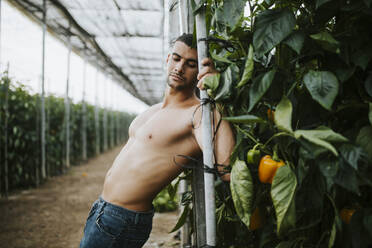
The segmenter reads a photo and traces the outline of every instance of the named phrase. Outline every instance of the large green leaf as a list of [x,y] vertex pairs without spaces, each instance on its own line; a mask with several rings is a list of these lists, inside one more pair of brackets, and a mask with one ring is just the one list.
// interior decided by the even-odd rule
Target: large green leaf
[[294,50],[298,54],[300,54],[302,48],[304,43],[305,37],[304,33],[300,31],[295,31],[297,32],[294,32],[285,39],[284,42],[286,44]]
[[277,231],[278,235],[280,235],[291,227],[293,227],[295,223],[294,203],[294,197],[297,184],[296,176],[292,171],[289,165],[286,164],[278,169],[275,174],[271,188],[271,196],[275,210],[277,221]]
[[250,43],[249,50],[247,58],[245,65],[244,71],[241,79],[237,86],[238,88],[241,87],[247,83],[252,77],[254,66],[253,56],[254,50],[253,52],[253,47]]
[[230,184],[231,192],[232,197],[236,211],[239,217],[248,228],[250,223],[250,219],[253,209],[253,183],[251,175],[249,170],[245,162],[237,159],[232,168],[231,175],[231,180]]
[[231,64],[221,75],[219,86],[217,90],[216,95],[214,99],[217,101],[221,101],[229,99],[231,96],[233,91],[232,90],[233,84],[236,80],[236,78],[239,73],[239,69],[235,64]]
[[289,99],[284,95],[282,99],[276,108],[274,118],[275,123],[278,127],[278,128],[288,132],[293,132],[291,125],[292,121],[292,105]]
[[252,84],[250,89],[249,90],[249,107],[248,111],[251,111],[256,104],[266,92],[269,88],[270,87],[273,80],[276,72],[275,69],[269,71],[262,75],[262,74],[253,80],[253,84]]
[[216,91],[219,85],[220,75],[219,73],[206,77],[203,81],[203,85],[206,89],[210,89],[214,92]]
[[336,53],[340,53],[340,49],[339,47],[340,43],[336,40],[333,37],[329,32],[325,31],[319,33],[311,35],[309,36],[313,39],[324,49],[328,51]]
[[259,58],[264,54],[269,51],[273,48],[288,36],[292,31],[296,23],[296,20],[294,15],[290,10],[286,9],[268,9],[258,16],[257,17],[255,25],[255,31],[253,35],[253,44],[256,53]]
[[336,156],[338,156],[338,152],[337,151],[330,142],[344,142],[348,141],[346,138],[330,129],[326,127],[321,126],[316,129],[312,130],[295,130],[294,134],[297,140],[298,139],[302,137],[311,142],[315,144],[323,147],[329,150]]
[[228,26],[233,30],[237,25],[238,24],[240,19],[241,19],[244,12],[244,8],[246,3],[246,0],[236,0],[232,1],[224,1],[223,7],[222,5],[216,12],[218,20],[219,21],[224,23]]
[[213,60],[226,63],[231,64],[232,64],[234,63],[225,57],[220,55],[219,55],[214,52],[210,52],[210,54],[213,59]]
[[339,150],[342,157],[346,162],[356,170],[358,169],[358,160],[361,159],[363,151],[362,152],[362,148],[355,146],[351,144],[342,144],[344,145],[340,146]]
[[361,146],[368,155],[369,158],[371,162],[372,160],[372,127],[370,126],[364,126],[360,131],[356,139],[356,143]]
[[333,73],[326,71],[316,71],[310,70],[304,77],[304,82],[313,99],[319,103],[322,106],[328,110],[331,110],[331,107],[338,93],[339,85],[338,81],[336,77]]
[[233,123],[237,123],[250,124],[260,122],[265,122],[264,120],[256,116],[252,115],[240,115],[242,116],[227,117],[223,117],[222,119]]

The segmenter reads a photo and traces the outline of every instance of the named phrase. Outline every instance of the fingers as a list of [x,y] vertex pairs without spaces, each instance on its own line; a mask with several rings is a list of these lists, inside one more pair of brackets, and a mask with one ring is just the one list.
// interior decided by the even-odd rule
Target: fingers
[[204,81],[200,80],[197,85],[197,86],[200,90],[204,90],[204,87],[203,82]]
[[217,73],[217,71],[214,66],[212,59],[208,58],[204,58],[202,61],[203,68],[202,66],[202,68],[199,72],[197,76],[197,79],[200,80],[206,75],[209,74]]

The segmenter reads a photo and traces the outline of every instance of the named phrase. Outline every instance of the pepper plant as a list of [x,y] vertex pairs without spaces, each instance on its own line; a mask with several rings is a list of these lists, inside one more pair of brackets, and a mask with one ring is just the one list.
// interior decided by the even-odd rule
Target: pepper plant
[[[218,247],[369,247],[372,243],[372,50],[371,42],[372,32],[372,0],[263,0],[259,1],[233,0],[206,0],[192,7],[195,15],[202,10],[206,11],[209,48],[209,52],[221,74],[211,78],[204,83],[210,96],[215,100],[219,109],[236,130],[236,146],[231,156],[232,171],[229,186],[219,183],[216,188]],[[259,180],[272,175],[273,180]],[[273,167],[265,167],[269,161]],[[245,8],[250,10],[244,14]]]
[[[5,72],[0,79],[0,171],[0,194],[6,194],[10,191],[35,186],[41,181],[40,169],[41,159],[41,117],[40,108],[41,98],[39,94],[32,94],[26,86],[9,77]],[[47,175],[51,177],[64,173],[65,155],[66,157],[65,108],[64,99],[53,95],[47,95],[45,99],[46,121],[46,153]],[[71,151],[70,156],[71,164],[79,164],[82,160],[82,103],[70,104],[71,111],[70,126],[70,137]],[[108,116],[116,116],[118,125],[116,127],[110,122],[115,120],[110,118],[108,128],[115,128],[115,133],[116,141],[107,143],[117,145],[126,141],[128,137],[128,128],[135,115],[123,112],[113,111],[101,108],[100,107],[101,121],[103,116],[103,111],[107,111]],[[87,158],[95,156],[95,125],[94,106],[86,103],[86,120],[87,148]],[[103,125],[100,125],[100,133],[103,134]],[[103,151],[103,141],[100,144],[100,150]],[[113,139],[112,134],[108,138]],[[110,129],[108,134],[112,133]]]

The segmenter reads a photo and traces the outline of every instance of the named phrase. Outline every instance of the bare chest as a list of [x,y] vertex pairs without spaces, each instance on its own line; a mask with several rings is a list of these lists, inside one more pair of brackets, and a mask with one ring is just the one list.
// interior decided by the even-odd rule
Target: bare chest
[[165,111],[159,111],[146,118],[146,120],[141,123],[137,123],[133,128],[132,133],[136,140],[150,144],[162,147],[170,147],[170,146],[186,142],[192,138],[191,116],[189,116],[189,113],[183,113],[182,111],[170,110]]

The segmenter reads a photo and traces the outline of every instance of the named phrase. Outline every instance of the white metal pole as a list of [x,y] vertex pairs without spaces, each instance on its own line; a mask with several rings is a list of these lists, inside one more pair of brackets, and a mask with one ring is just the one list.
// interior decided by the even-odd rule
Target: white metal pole
[[82,102],[82,158],[85,162],[87,159],[87,141],[86,122],[86,104],[85,100],[86,96],[86,72],[87,62],[86,55],[84,52],[83,76],[83,86],[82,93],[83,91]]
[[[1,30],[2,22],[2,0],[0,0],[0,74],[1,76],[3,72],[2,71],[2,62],[1,56],[2,54],[1,47],[2,41],[1,43],[2,39],[2,31],[1,33],[2,29]],[[1,172],[0,174],[1,176]]]
[[111,117],[110,124],[110,138],[111,136],[110,143],[110,147],[113,148],[115,144],[114,139],[114,127],[115,129],[114,120],[114,107],[113,100],[114,98],[113,83],[110,79],[109,81],[110,101],[110,119]]
[[[184,33],[188,33],[188,29],[187,22],[185,14],[185,11],[188,11],[187,6],[187,0],[179,0],[178,6],[179,24],[179,32],[181,36]],[[183,226],[181,230],[181,242],[180,246],[183,247],[187,247],[191,246],[191,242],[189,228],[189,221],[187,220]],[[180,183],[179,188],[180,200],[181,198],[183,193],[187,191],[188,189],[188,185],[186,180],[181,180]],[[183,213],[185,207],[181,205],[181,213]]]
[[70,35],[68,38],[68,47],[67,66],[67,72],[66,83],[65,102],[65,125],[66,137],[65,135],[66,143],[66,158],[65,156],[66,162],[66,168],[70,168],[70,106],[69,93],[70,73],[70,68],[71,52],[71,48]]
[[46,177],[46,165],[45,134],[45,82],[45,50],[46,28],[46,14],[47,10],[46,5],[46,0],[43,0],[43,17],[42,48],[42,72],[41,76],[42,80],[41,99],[41,177],[43,181]]
[[105,74],[103,82],[104,88],[103,97],[104,95],[103,104],[103,111],[104,109],[103,116],[103,149],[105,152],[108,148],[108,118],[107,114],[108,108],[107,104],[108,100],[107,101],[107,96],[108,86],[107,88],[108,83]]
[[[214,176],[212,173],[211,173],[204,172],[205,203],[206,225],[206,239],[207,245],[212,247],[216,246],[216,229],[215,206]],[[211,124],[211,105],[207,102],[209,98],[207,92],[203,90],[200,95],[202,103],[206,103],[203,105],[202,124],[203,155],[203,163],[210,168],[214,168],[213,163],[212,125]],[[208,56],[207,49],[208,49],[206,41],[202,41],[201,39],[205,39],[207,37],[205,19],[205,12],[203,8],[196,16],[196,32],[197,40],[198,62],[199,71],[202,70],[202,66],[201,61]],[[201,0],[197,0],[196,3],[197,5]]]
[[95,100],[95,125],[96,143],[96,154],[97,156],[100,152],[100,132],[99,127],[100,129],[99,122],[99,112],[98,91],[99,93],[98,86],[98,69],[96,69],[96,90],[95,95],[96,93]]

